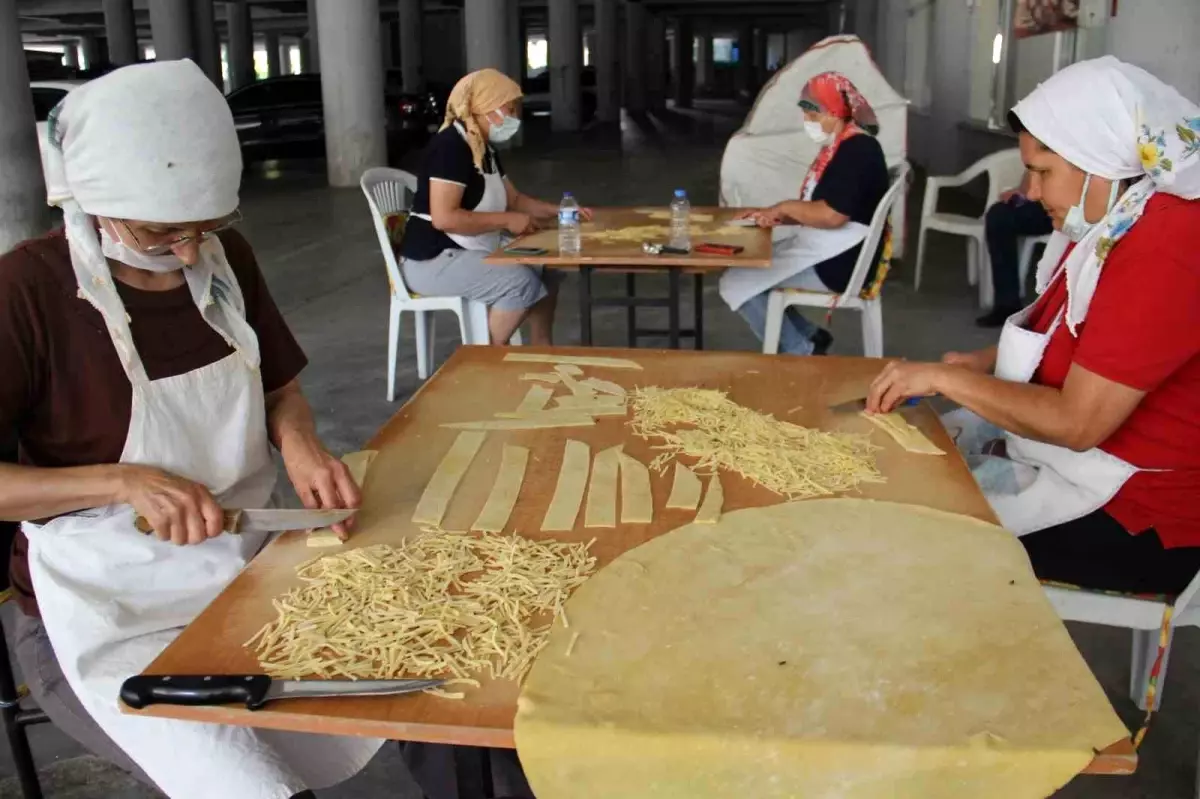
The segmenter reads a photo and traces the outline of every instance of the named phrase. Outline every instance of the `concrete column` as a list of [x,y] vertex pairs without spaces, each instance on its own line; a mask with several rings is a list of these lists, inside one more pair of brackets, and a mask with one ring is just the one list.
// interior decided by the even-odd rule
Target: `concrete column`
[[692,108],[694,104],[695,74],[694,45],[694,26],[691,18],[681,18],[676,22],[675,29],[674,99],[676,107],[684,109]]
[[626,17],[625,36],[625,61],[624,104],[627,111],[631,113],[645,113],[648,108],[648,98],[647,85],[648,77],[647,38],[647,28],[649,15],[642,4],[625,2]]
[[225,3],[229,39],[227,55],[230,84],[232,89],[237,89],[254,82],[256,78],[254,63],[254,45],[250,5],[242,0],[233,0]]
[[223,81],[221,61],[220,40],[216,25],[214,0],[191,0],[193,33],[196,54],[195,61],[218,88],[223,88]]
[[132,0],[103,0],[103,7],[108,49],[108,61],[116,67],[135,63],[140,60],[140,51],[138,46],[136,26]]
[[150,19],[156,60],[161,61],[177,60],[195,57],[192,27],[192,11],[188,0],[149,0]]
[[504,0],[465,0],[463,17],[466,55],[466,70],[470,72],[485,68],[493,68],[505,72],[509,65],[508,37],[509,27],[509,10]]
[[755,55],[754,50],[754,30],[752,26],[746,25],[739,30],[738,40],[739,58],[736,69],[736,86],[739,96],[743,99],[752,100],[754,76]]
[[268,77],[276,77],[282,74],[281,63],[280,40],[278,33],[272,32],[268,32],[264,34],[264,45],[267,61],[267,73]]
[[557,0],[549,4],[548,44],[549,48],[548,63],[550,78],[552,129],[556,131],[576,131],[582,128],[581,97],[582,42],[578,0]]
[[398,63],[397,55],[398,43],[398,23],[393,20],[382,23],[381,31],[381,54],[383,67],[385,71],[396,68]]
[[595,30],[591,29],[583,32],[583,47],[586,51],[587,57],[586,62],[580,61],[585,66],[595,66],[596,62],[597,35]]
[[4,175],[0,182],[0,253],[6,253],[21,241],[39,235],[49,227],[50,216],[36,134],[35,114],[29,87],[29,77],[15,0],[0,0],[0,175]]
[[713,37],[711,32],[704,32],[700,37],[699,56],[696,66],[696,85],[701,88],[708,87],[713,82],[715,75],[715,61],[713,45]]
[[786,47],[785,46],[786,60],[789,62],[797,58],[807,49],[807,42],[808,38],[804,30],[794,30],[788,32],[785,37]]
[[104,60],[104,49],[98,36],[88,35],[80,37],[79,46],[81,62],[84,68],[89,70],[94,69],[100,65]]
[[328,178],[331,185],[337,187],[357,186],[365,169],[387,165],[387,147],[384,104],[384,79],[380,56],[380,17],[379,0],[357,0],[353,4],[341,0],[318,0],[319,41],[323,53],[321,77],[324,112]]
[[521,10],[520,0],[505,0],[507,21],[506,41],[507,61],[506,73],[520,84],[524,77],[526,56],[525,41]]
[[290,37],[281,38],[280,49],[280,58],[283,75],[289,75],[293,74],[293,69],[291,57],[291,48],[296,42]]
[[666,25],[664,19],[657,15],[649,14],[646,23],[646,68],[647,104],[650,110],[664,110],[666,105],[668,60],[667,53]]
[[307,14],[308,30],[305,38],[306,46],[302,48],[303,59],[305,63],[303,71],[307,73],[315,73],[320,71],[319,44],[319,38],[317,22],[317,0],[307,0]]
[[767,33],[764,29],[760,28],[755,30],[754,41],[754,74],[756,86],[760,86],[765,83],[768,72],[768,62]]
[[424,87],[423,59],[422,46],[422,0],[399,0],[400,53],[403,84],[403,90],[408,93],[419,93]]
[[64,49],[62,62],[65,67],[79,69],[79,49],[76,41],[72,40],[64,42],[63,47]]
[[617,0],[595,0],[596,49],[592,52],[596,75],[597,108],[596,115],[598,120],[604,122],[620,122],[620,98],[621,94],[620,61],[618,38],[618,9]]

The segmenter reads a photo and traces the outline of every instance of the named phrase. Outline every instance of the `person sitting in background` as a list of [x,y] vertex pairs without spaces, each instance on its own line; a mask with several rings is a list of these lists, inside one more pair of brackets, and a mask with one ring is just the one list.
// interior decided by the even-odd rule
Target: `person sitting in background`
[[894,362],[885,367],[870,389],[868,412],[889,412],[907,397],[939,395],[962,406],[944,419],[1003,526],[1020,535],[1038,577],[1102,591],[1178,595],[1200,571],[1200,334],[1196,321],[1200,297],[1200,108],[1142,69],[1109,57],[1075,64],[1055,74],[1016,107],[1010,116],[1030,178],[1029,198],[1047,208],[1056,231],[1038,268],[1038,301],[1006,322],[997,347],[972,353],[948,353],[941,363]]
[[[497,70],[483,69],[464,76],[451,91],[442,130],[429,142],[418,177],[418,188],[403,240],[401,268],[408,287],[416,294],[462,296],[487,304],[490,342],[505,345],[523,322],[528,321],[531,345],[551,345],[557,286],[541,268],[515,265],[491,266],[483,259],[501,246],[503,234],[518,236],[538,230],[540,221],[555,218],[559,207],[521,194],[508,177],[492,144],[508,141],[520,129],[519,103],[523,92],[518,84]],[[590,210],[580,209],[583,220],[592,218]]]
[[979,327],[1001,327],[1010,316],[1020,310],[1022,292],[1018,246],[1020,238],[1048,235],[1053,231],[1053,223],[1041,204],[1028,200],[1029,176],[1026,172],[1019,187],[1002,193],[999,202],[988,209],[986,216],[986,235],[994,293],[994,303],[991,311],[976,320]]
[[[846,289],[873,216],[889,186],[889,175],[882,149],[875,136],[879,129],[873,109],[847,77],[830,71],[813,77],[805,86],[799,102],[804,118],[804,130],[821,147],[801,186],[799,199],[780,202],[768,208],[743,210],[736,218],[753,220],[760,226],[774,229],[772,266],[768,269],[731,268],[723,274],[719,285],[722,298],[747,321],[760,340],[764,337],[769,292],[777,287],[839,293]],[[797,355],[825,355],[832,343],[832,336],[791,307],[784,316],[778,352]],[[873,267],[865,283],[871,284],[877,267]]]

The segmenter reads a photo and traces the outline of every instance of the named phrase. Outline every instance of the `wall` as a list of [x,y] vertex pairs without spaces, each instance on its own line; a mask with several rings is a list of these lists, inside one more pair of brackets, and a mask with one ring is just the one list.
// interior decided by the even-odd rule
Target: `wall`
[[1200,42],[1200,0],[1120,0],[1118,17],[1109,22],[1105,32],[1106,51],[1123,60],[1140,66],[1174,87],[1191,100],[1200,102],[1200,54],[1196,51]]

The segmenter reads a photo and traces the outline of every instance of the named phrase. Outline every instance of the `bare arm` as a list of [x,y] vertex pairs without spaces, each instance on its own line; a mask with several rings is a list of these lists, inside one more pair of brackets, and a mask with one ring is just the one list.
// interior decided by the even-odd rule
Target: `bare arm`
[[540,219],[547,219],[555,217],[558,211],[558,206],[542,201],[520,192],[515,186],[511,180],[506,177],[505,182],[508,208],[520,212],[528,214],[533,217]]
[[121,502],[124,494],[123,473],[127,468],[117,464],[53,469],[0,463],[0,520],[15,521],[42,519],[82,510]]
[[779,203],[774,207],[786,218],[798,224],[821,229],[834,229],[842,227],[849,221],[849,217],[833,209],[824,200],[814,201],[793,200]]
[[511,229],[512,214],[508,212],[477,212],[461,208],[464,186],[439,180],[430,180],[430,216],[434,227],[443,232],[466,236],[471,236]]

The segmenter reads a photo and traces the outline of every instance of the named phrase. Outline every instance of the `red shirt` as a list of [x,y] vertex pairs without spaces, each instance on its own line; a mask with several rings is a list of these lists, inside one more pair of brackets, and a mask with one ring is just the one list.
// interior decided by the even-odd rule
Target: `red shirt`
[[[1086,317],[1073,337],[1064,320],[1051,339],[1033,382],[1061,389],[1072,363],[1114,382],[1146,392],[1144,399],[1116,432],[1099,445],[1101,449],[1139,468],[1165,470],[1137,472],[1103,509],[1133,534],[1154,528],[1166,547],[1200,546],[1200,203],[1158,193],[1149,202],[1142,218],[1116,245],[1106,260]],[[1058,278],[1041,298],[1029,322],[1032,330],[1045,333],[1067,298],[1065,279]]]

